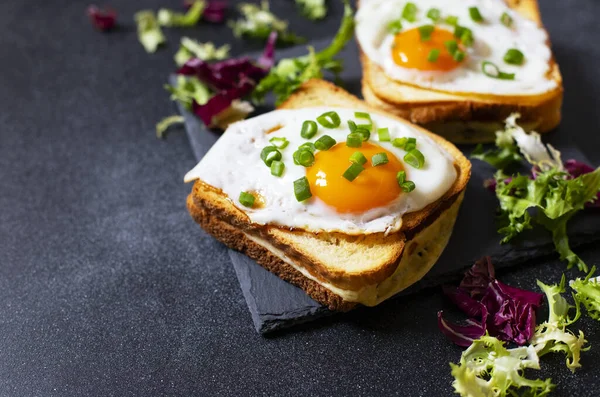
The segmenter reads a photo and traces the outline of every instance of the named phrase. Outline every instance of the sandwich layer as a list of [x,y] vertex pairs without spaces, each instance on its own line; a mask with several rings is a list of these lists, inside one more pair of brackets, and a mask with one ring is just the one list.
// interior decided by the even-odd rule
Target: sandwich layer
[[[241,251],[281,278],[300,287],[315,300],[334,310],[348,310],[357,304],[372,305],[377,304],[420,279],[433,265],[443,250],[449,238],[463,194],[470,176],[470,163],[457,148],[435,134],[419,129],[425,135],[442,148],[451,157],[456,176],[453,184],[440,198],[417,211],[403,214],[401,227],[397,232],[354,235],[337,232],[312,232],[301,229],[251,222],[245,212],[236,206],[234,201],[220,190],[200,180],[195,182],[187,203],[191,215],[205,230],[230,247]],[[286,109],[310,108],[326,104],[331,108],[349,108],[374,114],[379,112],[338,87],[320,80],[311,80],[305,84],[280,107]],[[408,123],[401,119],[395,119],[399,122]]]

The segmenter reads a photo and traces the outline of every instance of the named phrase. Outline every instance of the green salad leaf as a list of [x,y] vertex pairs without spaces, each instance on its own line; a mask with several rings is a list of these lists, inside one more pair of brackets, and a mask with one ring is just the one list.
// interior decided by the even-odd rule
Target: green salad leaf
[[277,17],[270,10],[268,0],[263,0],[260,5],[249,3],[240,3],[239,10],[243,18],[228,23],[236,37],[241,37],[245,36],[260,39],[266,40],[272,31],[278,32],[278,42],[285,44],[296,44],[305,42],[307,40],[288,31],[288,22]]
[[[550,145],[544,145],[539,134],[532,132],[528,134],[516,123],[518,115],[513,115],[506,120],[506,130],[497,134],[497,141],[500,151],[491,153],[481,153],[476,156],[502,168],[516,159],[515,145],[532,167],[532,175],[515,174],[510,176],[500,169],[495,176],[496,187],[495,191],[500,204],[500,225],[499,232],[504,235],[502,242],[508,242],[525,230],[532,228],[534,223],[541,225],[552,234],[554,245],[562,260],[567,260],[569,269],[575,266],[586,273],[589,269],[582,259],[570,249],[567,231],[567,223],[577,212],[583,210],[586,204],[595,200],[600,189],[600,168],[589,173],[574,177],[567,172],[562,162],[560,152]],[[502,151],[513,154],[501,155]]]
[[512,136],[512,130],[509,127],[505,130],[497,131],[495,143],[497,149],[495,149],[484,151],[483,147],[480,143],[471,153],[471,157],[488,163],[498,169],[504,170],[522,161],[522,157],[519,153],[519,149]]
[[152,10],[143,10],[136,13],[134,16],[137,26],[138,39],[148,53],[154,53],[160,45],[165,43],[166,39],[162,31],[154,13]]
[[525,369],[539,369],[539,358],[533,346],[507,349],[501,341],[494,337],[486,335],[474,341],[472,345],[463,352],[459,364],[451,363],[454,390],[460,395],[466,397],[516,396],[518,391],[524,395],[542,397],[551,392],[554,386],[549,379],[533,379],[525,378]]
[[309,53],[302,57],[282,59],[257,86],[252,95],[253,101],[260,104],[269,92],[274,92],[277,106],[285,100],[303,83],[313,78],[322,78],[324,71],[328,71],[337,76],[342,70],[341,61],[334,59],[352,37],[354,29],[354,21],[352,9],[347,1],[345,1],[345,11],[341,25],[336,35],[328,47],[319,52],[315,52],[313,48],[309,46]]
[[[563,352],[566,356],[566,365],[572,372],[581,367],[580,360],[581,352],[590,349],[582,347],[587,343],[581,330],[577,336],[565,328],[577,321],[581,314],[579,304],[576,300],[576,306],[571,306],[561,294],[565,292],[565,278],[564,274],[559,285],[546,285],[538,280],[537,283],[545,294],[548,302],[549,310],[549,319],[536,327],[536,331],[530,342],[534,347],[540,357],[551,352]],[[577,311],[571,319],[569,312],[573,307]]]
[[212,42],[202,43],[188,37],[182,37],[179,50],[175,54],[174,59],[177,65],[181,66],[191,58],[198,58],[205,61],[223,60],[229,57],[229,51],[231,47],[228,45],[224,45],[220,47],[216,47]]
[[180,115],[173,115],[165,118],[159,122],[156,126],[156,130],[157,138],[163,138],[167,130],[171,127],[175,125],[184,123],[184,117]]
[[594,266],[585,279],[578,278],[570,282],[571,288],[576,291],[574,297],[576,301],[584,305],[589,316],[594,319],[600,321],[600,278],[591,276],[595,273],[596,268]]
[[324,18],[326,16],[327,12],[326,0],[296,0],[296,3],[300,8],[303,14],[308,18],[312,20],[316,20]]
[[160,9],[158,13],[158,21],[161,26],[174,27],[188,27],[195,26],[201,18],[206,6],[206,2],[203,0],[195,0],[186,13],[177,12],[169,9]]
[[212,95],[211,90],[197,78],[193,76],[189,76],[177,75],[176,85],[165,85],[164,88],[171,93],[170,99],[183,104],[186,109],[190,110],[194,100],[200,105],[206,104]]

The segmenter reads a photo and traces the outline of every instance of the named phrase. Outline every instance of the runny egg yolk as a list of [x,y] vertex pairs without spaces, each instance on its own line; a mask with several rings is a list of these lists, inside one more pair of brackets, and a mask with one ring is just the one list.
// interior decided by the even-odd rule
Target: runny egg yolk
[[[452,70],[459,66],[460,62],[455,61],[452,56],[446,48],[445,43],[449,41],[455,41],[459,43],[452,32],[441,28],[435,27],[428,40],[422,40],[418,27],[396,34],[392,48],[392,57],[394,61],[398,66],[426,71],[447,71]],[[433,62],[428,60],[428,56],[433,49],[439,50],[438,58]],[[464,50],[460,45],[459,49]]]
[[[361,148],[350,148],[343,142],[335,145],[327,151],[321,151],[315,154],[315,163],[307,169],[307,176],[312,194],[341,213],[361,213],[376,208],[384,206],[398,197],[401,191],[396,178],[398,172],[403,169],[402,165],[395,155],[379,146],[364,141]],[[366,169],[359,174],[357,178],[350,182],[342,176],[351,164],[349,159],[356,151],[360,151],[368,161],[362,166]],[[386,153],[388,160],[387,164],[372,166],[371,159],[376,153]]]

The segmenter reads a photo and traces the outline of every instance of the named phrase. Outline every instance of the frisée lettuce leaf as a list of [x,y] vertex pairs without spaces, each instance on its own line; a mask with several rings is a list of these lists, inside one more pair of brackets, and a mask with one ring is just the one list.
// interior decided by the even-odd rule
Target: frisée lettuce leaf
[[576,302],[584,305],[589,316],[594,319],[600,321],[600,278],[591,276],[595,273],[596,268],[594,266],[589,274],[584,279],[578,278],[570,282],[570,287],[576,292],[574,296]]
[[470,347],[463,352],[459,364],[450,363],[454,379],[453,384],[456,393],[464,397],[513,396],[520,395],[535,396],[539,397],[548,395],[554,387],[550,379],[530,379],[525,377],[525,369],[540,369],[538,355],[532,346],[507,349],[499,339],[486,335],[472,343]]

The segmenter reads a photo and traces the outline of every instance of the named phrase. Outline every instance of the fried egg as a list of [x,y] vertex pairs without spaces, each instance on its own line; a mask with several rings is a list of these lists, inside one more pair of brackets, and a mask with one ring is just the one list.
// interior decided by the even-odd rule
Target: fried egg
[[535,22],[525,18],[510,8],[501,0],[420,0],[412,2],[401,0],[361,0],[360,7],[356,15],[356,36],[363,53],[374,63],[380,66],[387,77],[395,81],[441,91],[512,96],[542,94],[556,89],[559,85],[552,77],[552,55],[545,30]]
[[[272,225],[315,232],[341,232],[347,234],[389,233],[401,229],[403,214],[420,210],[439,199],[450,189],[457,177],[453,157],[421,130],[407,123],[373,113],[369,114],[370,138],[360,142],[360,147],[349,147],[347,141],[351,126],[356,123],[364,129],[366,120],[357,118],[354,109],[317,107],[313,108],[276,110],[257,117],[232,124],[198,164],[183,179],[188,182],[198,179],[222,192],[239,209],[245,213],[250,222],[260,225]],[[294,154],[300,146],[315,142],[324,136],[330,136],[329,147],[314,150],[314,158],[307,167],[294,162]],[[280,176],[275,176],[261,155],[266,147],[272,147],[276,143],[284,148],[276,149],[285,168]],[[423,156],[422,166],[407,158],[407,152],[396,143],[403,138],[415,138],[416,148]],[[351,157],[359,151],[366,161],[362,166],[363,170],[351,181],[345,173],[353,164]],[[339,117],[341,123],[333,128],[327,128],[316,122],[318,117],[333,110]],[[299,201],[295,184],[298,180],[306,181],[311,198]],[[317,127],[310,139],[303,138],[301,132],[306,121],[314,121]],[[404,171],[405,180],[414,183],[414,190],[404,189],[398,179],[398,173]],[[251,206],[240,201],[242,192],[253,196],[255,200]],[[387,162],[378,163],[374,159],[381,158],[384,152]],[[380,136],[376,130],[386,128],[386,133]]]

